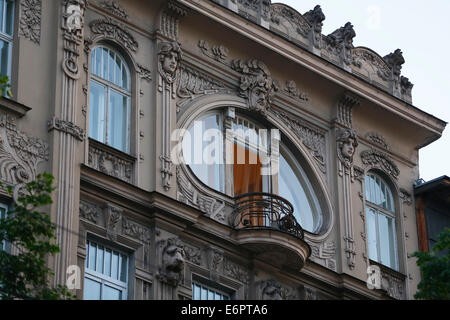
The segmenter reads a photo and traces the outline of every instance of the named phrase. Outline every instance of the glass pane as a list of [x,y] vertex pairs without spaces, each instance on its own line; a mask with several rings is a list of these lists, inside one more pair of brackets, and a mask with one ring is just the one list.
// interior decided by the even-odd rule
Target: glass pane
[[120,281],[125,282],[127,282],[128,263],[128,261],[127,256],[123,255],[121,255],[121,270]]
[[104,270],[104,274],[108,276],[111,276],[111,262],[112,264],[111,257],[111,250],[107,249],[105,251],[105,257],[104,262],[105,266]]
[[96,271],[100,273],[103,273],[103,266],[104,252],[104,248],[102,246],[98,246],[97,251],[97,258]]
[[195,286],[194,288],[194,292],[193,299],[196,300],[201,300],[201,290],[200,286],[196,285],[193,286]]
[[105,96],[106,88],[103,86],[91,80],[90,93],[90,101],[89,136],[96,140],[105,143],[105,124],[106,126],[105,117]]
[[214,295],[214,291],[210,290],[208,290],[208,296],[207,300],[215,300]]
[[9,62],[10,56],[9,58],[10,47],[10,43],[2,40],[0,40],[0,73],[4,75],[9,75],[9,66],[10,60]]
[[109,139],[108,144],[115,148],[120,150],[124,152],[128,152],[128,139],[127,141],[128,133],[128,97],[111,90],[110,95],[109,123],[109,128],[108,133]]
[[14,15],[14,3],[15,2],[7,0],[9,1],[6,1],[6,7],[5,12],[6,10],[5,28],[4,32],[11,36],[13,35],[13,31]]
[[122,87],[123,83],[122,76],[122,72],[121,68],[122,66],[122,62],[119,56],[117,54],[115,58],[116,60],[114,65],[115,75],[115,82],[118,86]]
[[106,48],[102,48],[102,78],[106,80],[110,79],[109,78],[109,68],[108,70],[109,65],[108,61],[109,57],[109,50]]
[[109,75],[108,80],[113,83],[116,83],[115,74],[116,66],[115,57],[116,59],[115,54],[113,51],[109,51],[109,57],[108,61],[109,65]]
[[389,218],[384,215],[380,214],[378,215],[380,245],[381,263],[391,268],[396,269],[395,257],[394,234],[394,228],[393,219]]
[[100,300],[101,296],[101,283],[92,280],[88,278],[85,278],[84,287],[84,300]]
[[196,176],[204,183],[217,191],[224,192],[225,186],[224,174],[225,170],[224,161],[224,148],[222,128],[220,115],[215,114],[199,120],[196,120],[189,130],[189,134],[185,135],[183,142],[183,153],[186,164],[188,164]]
[[319,223],[319,218],[312,206],[314,206],[311,202],[306,193],[303,185],[298,175],[285,158],[281,153],[279,163],[279,175],[278,179],[279,185],[279,195],[289,201],[294,206],[294,215],[302,227],[304,229],[310,232],[316,231]]
[[201,290],[201,300],[207,300],[208,298],[208,290],[206,288],[202,287]]
[[119,255],[117,252],[113,252],[112,259],[111,276],[112,278],[117,280],[118,278],[119,259]]
[[5,32],[4,27],[4,21],[3,16],[4,18],[4,12],[5,0],[0,0],[0,32]]
[[122,298],[122,294],[121,290],[116,289],[106,285],[105,284],[104,289],[102,300],[121,300]]
[[376,214],[372,209],[368,208],[366,210],[366,217],[367,237],[369,254],[369,258],[374,261],[379,261],[378,257],[377,242],[376,220]]
[[122,87],[128,90],[130,89],[129,87],[130,83],[129,78],[129,74],[125,65],[123,63],[122,65]]
[[89,266],[88,268],[92,270],[96,270],[96,254],[97,250],[96,245],[90,242],[89,245]]
[[100,77],[102,76],[102,60],[103,62],[102,55],[102,48],[96,48],[95,51],[96,51],[95,56],[95,67],[94,74],[95,74]]

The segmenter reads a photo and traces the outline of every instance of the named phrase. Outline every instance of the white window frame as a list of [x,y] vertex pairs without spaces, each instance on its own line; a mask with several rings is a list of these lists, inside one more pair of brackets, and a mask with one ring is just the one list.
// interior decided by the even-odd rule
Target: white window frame
[[[0,40],[1,40],[8,43],[8,54],[7,61],[8,59],[7,70],[7,74],[6,74],[10,79],[11,75],[12,57],[12,53],[14,38],[14,29],[15,9],[16,1],[14,0],[13,1],[1,0],[0,2],[3,6],[3,11],[2,9],[3,15],[2,19],[4,24],[0,26]],[[10,2],[13,4],[12,15],[13,13],[12,20],[12,27],[11,34],[7,34],[6,31],[6,2]]]
[[[232,300],[231,296],[230,294],[225,292],[210,285],[206,285],[200,281],[194,280],[192,282],[192,300],[199,301],[223,301]],[[200,287],[200,294],[201,296],[202,289],[206,289],[208,292],[208,298],[210,292],[221,295],[222,297],[226,297],[226,299],[217,299],[219,300],[214,299],[210,300],[209,298],[207,299],[194,299],[195,297],[195,286]]]
[[[117,150],[130,154],[131,122],[131,100],[132,94],[131,73],[128,64],[122,55],[118,51],[111,47],[101,43],[93,48],[90,58],[90,80],[89,87],[91,91],[91,83],[93,82],[105,88],[105,110],[104,141],[98,141],[116,149],[110,142],[109,132],[110,121],[109,117],[110,113],[110,93],[113,91],[127,98],[127,103],[126,136],[126,144],[124,150]],[[105,78],[95,74],[95,67],[92,63],[92,58],[95,51],[100,48],[104,48],[114,53],[122,62],[127,74],[127,78],[128,88],[121,87]],[[101,68],[103,71],[103,53],[101,59]],[[91,127],[93,124],[92,119],[88,119]],[[89,102],[89,109],[93,108],[90,100]],[[109,74],[109,63],[107,63],[108,72]]]
[[[130,271],[130,255],[126,253],[119,249],[104,244],[104,243],[94,240],[88,239],[86,243],[87,250],[86,253],[85,270],[85,274],[84,279],[89,279],[93,281],[101,283],[100,296],[101,301],[103,297],[104,287],[108,286],[121,291],[121,300],[127,300],[128,298],[129,277]],[[119,256],[123,255],[127,257],[127,266],[126,281],[124,282],[113,278],[107,275],[88,268],[89,253],[88,249],[90,243],[96,244],[97,249],[99,245],[103,247],[103,251],[111,250],[111,257],[114,251],[119,254]],[[119,261],[118,268],[118,274],[120,278],[122,264]],[[105,260],[103,257],[103,270],[105,266]],[[98,255],[96,252],[96,266],[97,262]],[[84,294],[84,288],[83,293]]]
[[[392,205],[393,212],[368,200],[367,195],[367,187],[364,188],[365,192],[365,201],[366,229],[368,234],[370,231],[367,225],[367,210],[372,209],[375,213],[375,223],[376,235],[375,233],[377,252],[377,259],[375,262],[379,263],[389,268],[399,271],[399,262],[397,240],[397,229],[396,208],[392,190],[391,188],[385,179],[379,175],[373,172],[367,172],[366,177],[370,175],[378,178],[385,186],[389,193],[391,197]],[[393,225],[393,248],[389,249],[393,251],[394,261],[394,266],[385,265],[381,260],[380,232],[379,225],[379,219],[380,215],[384,215],[390,219],[392,219]],[[367,240],[370,236],[367,234]],[[366,184],[366,178],[365,181]],[[370,251],[369,254],[370,257]]]

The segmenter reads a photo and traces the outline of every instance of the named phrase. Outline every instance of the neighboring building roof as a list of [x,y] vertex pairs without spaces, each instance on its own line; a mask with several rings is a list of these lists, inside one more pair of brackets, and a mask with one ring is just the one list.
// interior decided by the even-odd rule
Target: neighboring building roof
[[428,194],[432,194],[433,196],[442,200],[450,207],[450,178],[445,175],[438,178],[434,179],[430,181],[421,183],[414,186],[414,193],[416,197],[421,195]]

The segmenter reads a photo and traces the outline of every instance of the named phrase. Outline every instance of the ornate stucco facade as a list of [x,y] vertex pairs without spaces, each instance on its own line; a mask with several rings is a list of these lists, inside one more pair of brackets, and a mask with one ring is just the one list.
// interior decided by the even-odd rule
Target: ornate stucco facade
[[[405,61],[399,49],[383,57],[366,47],[353,47],[355,31],[349,22],[328,36],[321,33],[325,17],[319,6],[304,14],[282,4],[269,1],[225,0],[142,1],[138,0],[16,0],[11,73],[13,100],[1,100],[0,147],[0,173],[2,181],[15,187],[15,194],[39,172],[47,171],[55,175],[57,188],[49,214],[58,227],[57,240],[62,252],[48,262],[55,273],[54,284],[66,284],[68,266],[79,265],[81,272],[81,288],[75,293],[83,299],[88,239],[127,254],[128,266],[126,299],[191,299],[193,283],[200,282],[225,292],[235,299],[412,299],[420,279],[419,270],[410,254],[419,249],[412,184],[419,178],[418,150],[439,138],[446,124],[412,105],[412,84],[400,72]],[[315,233],[305,231],[300,237],[280,229],[244,230],[232,223],[237,207],[229,189],[219,193],[203,184],[187,166],[174,161],[172,153],[175,143],[171,137],[175,129],[187,129],[194,120],[206,112],[228,108],[228,114],[246,113],[280,130],[295,150],[295,156],[311,182],[321,208],[321,224]],[[116,50],[124,59],[130,71],[128,152],[122,151],[90,138],[92,51],[100,44]],[[397,271],[369,260],[364,178],[368,172],[378,172],[391,186],[395,208],[395,246],[398,262]],[[368,266],[373,264],[381,267],[381,290],[369,290],[366,284]],[[3,191],[5,204],[13,202]]]

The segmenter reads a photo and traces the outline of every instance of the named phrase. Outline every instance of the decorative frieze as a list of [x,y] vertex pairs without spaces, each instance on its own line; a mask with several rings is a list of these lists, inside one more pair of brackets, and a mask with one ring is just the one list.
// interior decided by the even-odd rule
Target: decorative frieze
[[365,136],[368,140],[377,146],[382,148],[386,150],[390,150],[390,148],[385,138],[381,135],[375,132],[370,132],[365,135]]
[[200,40],[198,44],[198,46],[201,50],[203,54],[215,60],[220,62],[225,63],[228,56],[229,49],[226,47],[222,45],[215,45],[211,46],[208,41],[204,40]]
[[307,93],[301,91],[297,86],[295,82],[296,81],[289,80],[291,81],[287,81],[286,84],[284,91],[291,97],[303,103],[309,101],[309,97]]
[[99,217],[102,213],[102,209],[98,206],[92,203],[82,200],[80,202],[79,208],[79,212],[80,218],[96,224],[98,223],[98,219]]
[[149,82],[153,81],[152,80],[152,75],[151,71],[147,68],[139,64],[137,64],[137,69],[138,67],[137,73],[139,74],[140,78]]
[[57,118],[58,117],[53,117],[48,123],[48,131],[57,130],[71,135],[80,141],[84,141],[86,137],[86,135],[85,130],[76,125],[69,121],[65,121]]
[[125,217],[122,217],[122,234],[126,236],[128,236],[141,242],[147,244],[149,244],[151,239],[151,234],[150,229],[144,226]]
[[27,39],[37,44],[40,44],[41,30],[42,1],[43,0],[20,0],[19,25],[19,36]]
[[128,20],[128,15],[124,9],[117,1],[113,0],[104,0],[100,5],[100,7],[117,17],[124,20]]
[[247,99],[250,110],[259,112],[263,114],[270,108],[272,98],[278,90],[279,86],[276,80],[273,79],[270,72],[265,64],[258,60],[254,59],[249,61],[237,60],[233,60],[231,65],[232,69],[240,73],[241,74],[239,91],[239,95]]
[[201,72],[194,69],[181,63],[179,73],[180,74],[179,79],[177,86],[177,96],[182,99],[178,103],[178,107],[177,111],[180,111],[180,109],[187,100],[192,100],[199,96],[204,95],[223,93],[231,93],[232,90],[228,89],[225,85]]
[[106,174],[117,178],[129,183],[132,183],[132,178],[134,163],[135,162],[133,158],[119,151],[113,150],[109,147],[90,139],[89,144],[89,150],[88,165],[94,169],[98,170]]
[[181,168],[177,165],[177,186],[178,184],[177,200],[184,203],[194,207],[207,214],[211,218],[220,222],[225,222],[225,215],[224,211],[225,207],[225,203],[223,201],[216,199],[205,193],[201,192],[195,188]]
[[311,155],[318,165],[320,169],[323,173],[326,173],[326,142],[325,133],[320,130],[313,127],[300,119],[296,118],[281,111],[273,109],[270,111],[278,118],[288,125],[289,127],[301,141],[305,147],[307,147]]
[[202,250],[199,248],[195,246],[191,245],[189,245],[185,243],[183,247],[184,247],[185,257],[186,261],[188,261],[194,264],[201,266],[202,264]]
[[364,165],[378,168],[382,170],[393,177],[393,178],[397,179],[400,173],[400,172],[396,164],[390,159],[388,155],[382,152],[373,149],[371,150],[366,150],[361,153],[361,160]]
[[100,36],[106,39],[109,39],[119,43],[133,52],[137,52],[139,46],[138,43],[133,36],[127,29],[125,26],[114,20],[110,18],[106,18],[93,21],[90,24],[91,33],[96,37]]
[[224,259],[224,274],[227,276],[231,277],[231,278],[244,284],[248,284],[250,280],[250,278],[248,270],[232,261],[228,259]]
[[405,276],[402,275],[383,266],[380,266],[381,272],[381,289],[385,291],[391,297],[398,300],[404,300],[406,296]]

